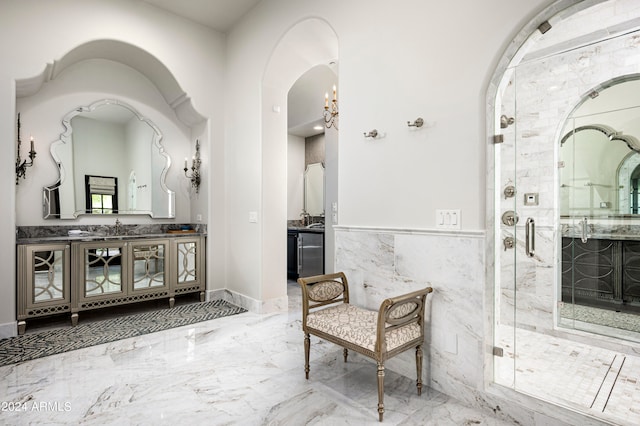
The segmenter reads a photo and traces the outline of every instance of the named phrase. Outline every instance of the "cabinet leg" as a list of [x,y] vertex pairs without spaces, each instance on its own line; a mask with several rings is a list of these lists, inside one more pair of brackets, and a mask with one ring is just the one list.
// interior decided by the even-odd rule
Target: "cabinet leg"
[[77,326],[79,317],[79,314],[77,313],[72,313],[71,316],[71,322],[73,327]]
[[205,300],[205,292],[203,291],[201,292],[200,293],[200,302],[204,302]]
[[18,335],[22,335],[25,333],[26,329],[26,321],[22,320],[20,321],[18,321],[17,326],[18,330]]
[[173,308],[175,304],[175,297],[170,297],[169,300],[169,308]]

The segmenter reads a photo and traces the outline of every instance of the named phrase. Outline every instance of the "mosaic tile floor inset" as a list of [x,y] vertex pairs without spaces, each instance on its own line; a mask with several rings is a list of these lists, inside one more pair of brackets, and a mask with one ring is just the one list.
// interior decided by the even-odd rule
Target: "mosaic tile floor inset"
[[246,310],[222,300],[216,300],[208,302],[195,303],[137,314],[113,318],[101,321],[92,322],[75,326],[49,330],[0,340],[0,366],[7,365],[114,341],[205,321],[246,312]]
[[626,424],[640,424],[640,392],[640,357],[635,356],[521,329],[511,330],[502,334],[501,343],[504,350],[504,357],[496,359],[496,381],[499,383],[535,397],[561,404],[587,413],[592,412],[594,416]]

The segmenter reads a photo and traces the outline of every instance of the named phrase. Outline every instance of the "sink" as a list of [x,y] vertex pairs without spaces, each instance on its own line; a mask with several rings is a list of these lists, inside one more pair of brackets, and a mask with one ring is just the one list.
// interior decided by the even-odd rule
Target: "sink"
[[306,226],[307,229],[324,229],[324,224],[322,223],[315,223]]

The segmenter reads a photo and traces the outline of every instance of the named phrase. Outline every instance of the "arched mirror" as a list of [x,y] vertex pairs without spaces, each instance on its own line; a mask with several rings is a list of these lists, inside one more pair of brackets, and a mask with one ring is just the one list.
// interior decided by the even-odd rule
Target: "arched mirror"
[[51,153],[59,169],[59,180],[52,185],[45,187],[43,193],[43,218],[74,219],[83,214],[142,214],[157,218],[175,218],[175,193],[166,187],[166,175],[171,161],[162,144],[162,134],[159,128],[148,119],[140,115],[134,108],[118,100],[104,99],[87,106],[82,106],[68,113],[63,119],[64,133],[60,134],[60,139],[52,144]]

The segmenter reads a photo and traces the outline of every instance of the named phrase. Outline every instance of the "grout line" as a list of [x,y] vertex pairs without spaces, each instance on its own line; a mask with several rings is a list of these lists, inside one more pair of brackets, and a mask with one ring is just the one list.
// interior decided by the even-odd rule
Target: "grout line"
[[603,412],[604,412],[608,403],[616,383],[626,360],[626,356],[625,358],[624,356],[621,364],[618,370],[618,372],[614,381],[613,385],[612,385],[604,405],[602,411]]
[[593,408],[594,405],[607,378],[618,355],[614,355],[613,359],[610,363],[609,367],[603,378],[591,404],[589,408]]

